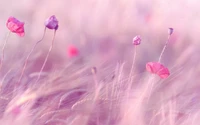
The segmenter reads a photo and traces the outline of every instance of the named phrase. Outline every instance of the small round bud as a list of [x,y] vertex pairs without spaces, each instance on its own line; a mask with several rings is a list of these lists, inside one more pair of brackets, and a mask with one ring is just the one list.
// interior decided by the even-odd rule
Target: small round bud
[[173,28],[169,28],[168,30],[168,34],[171,35],[172,35],[173,31]]
[[50,17],[45,21],[45,25],[48,29],[52,29],[57,30],[58,28],[58,20],[57,19],[54,15]]
[[139,35],[138,35],[134,37],[133,40],[133,44],[136,45],[140,45],[141,43],[141,39]]

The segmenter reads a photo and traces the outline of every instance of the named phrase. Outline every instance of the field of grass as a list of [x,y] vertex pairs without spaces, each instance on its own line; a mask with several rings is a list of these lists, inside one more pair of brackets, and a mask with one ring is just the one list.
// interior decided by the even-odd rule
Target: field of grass
[[[0,121],[0,125],[199,125],[200,113],[200,58],[199,54],[200,50],[200,27],[199,23],[200,19],[200,11],[199,7],[200,3],[198,0],[87,0],[23,0],[19,1],[9,0],[5,1],[1,0],[0,9]],[[56,16],[50,19],[52,15]]]

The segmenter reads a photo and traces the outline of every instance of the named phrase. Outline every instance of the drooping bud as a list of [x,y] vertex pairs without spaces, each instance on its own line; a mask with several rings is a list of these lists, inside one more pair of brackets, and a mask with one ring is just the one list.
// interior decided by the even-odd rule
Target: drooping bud
[[168,34],[171,35],[172,35],[173,31],[173,28],[169,28],[168,30]]

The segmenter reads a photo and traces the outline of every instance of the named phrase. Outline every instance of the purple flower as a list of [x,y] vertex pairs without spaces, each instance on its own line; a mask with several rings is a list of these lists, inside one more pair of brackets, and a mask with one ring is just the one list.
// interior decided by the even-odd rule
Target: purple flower
[[58,28],[58,22],[57,18],[53,15],[52,16],[48,18],[45,22],[45,26],[49,29],[52,29],[57,30]]
[[133,44],[136,45],[140,45],[141,41],[141,39],[139,35],[138,35],[134,37],[133,40]]

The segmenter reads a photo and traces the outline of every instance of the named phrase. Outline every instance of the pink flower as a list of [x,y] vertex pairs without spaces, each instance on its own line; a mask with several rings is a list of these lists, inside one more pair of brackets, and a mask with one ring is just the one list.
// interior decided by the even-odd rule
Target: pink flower
[[136,45],[140,45],[141,41],[141,39],[139,35],[138,35],[134,37],[133,40],[133,44]]
[[13,17],[9,17],[6,24],[7,28],[12,32],[17,34],[18,35],[22,37],[25,35],[24,30],[24,22],[20,22],[20,21]]
[[48,18],[45,22],[45,25],[47,28],[57,30],[58,28],[58,22],[57,18],[53,15],[52,16]]
[[162,78],[167,78],[170,74],[169,70],[167,69],[169,68],[167,68],[158,62],[148,62],[146,65],[146,70],[151,73],[156,74]]
[[78,55],[79,53],[78,49],[74,46],[72,45],[70,45],[67,50],[68,57],[73,57]]

